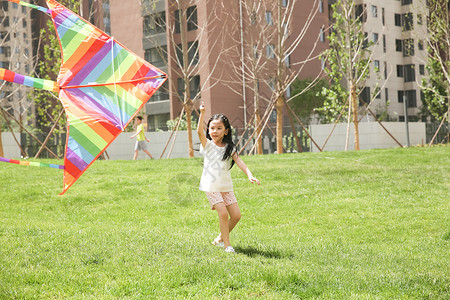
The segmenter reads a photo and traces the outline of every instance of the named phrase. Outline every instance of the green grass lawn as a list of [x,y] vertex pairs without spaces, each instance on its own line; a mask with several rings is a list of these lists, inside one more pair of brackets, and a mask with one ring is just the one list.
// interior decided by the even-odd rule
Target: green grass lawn
[[263,183],[259,186],[250,184],[238,167],[233,168],[235,191],[242,213],[242,220],[230,236],[237,252],[234,256],[209,243],[218,235],[218,218],[215,211],[210,210],[206,197],[197,189],[203,164],[200,159],[147,160],[135,161],[97,161],[64,196],[57,196],[62,190],[62,172],[54,169],[17,166],[0,163],[0,299],[73,299],[226,298],[236,299],[249,298],[281,299],[300,298],[331,299],[448,299],[450,292],[450,147],[442,147],[275,155],[242,157],[255,175]]

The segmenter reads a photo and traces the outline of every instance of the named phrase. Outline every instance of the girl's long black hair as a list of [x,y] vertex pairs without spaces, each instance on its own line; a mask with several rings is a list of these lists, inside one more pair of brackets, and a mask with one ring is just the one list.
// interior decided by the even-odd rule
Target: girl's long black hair
[[[232,139],[232,131],[230,123],[228,119],[225,115],[221,114],[214,114],[209,120],[207,126],[206,133],[206,137],[210,140],[212,139],[209,133],[209,126],[212,120],[220,120],[224,125],[226,131],[228,128],[228,132],[225,136],[224,134],[223,142],[227,144],[225,152],[223,157],[222,160],[225,161],[231,158],[232,154],[236,147]],[[231,164],[230,169],[234,166],[235,162],[232,158],[231,160]]]

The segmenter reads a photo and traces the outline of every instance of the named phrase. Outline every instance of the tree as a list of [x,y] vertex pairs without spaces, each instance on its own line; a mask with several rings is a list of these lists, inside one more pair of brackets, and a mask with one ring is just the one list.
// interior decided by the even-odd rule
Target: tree
[[295,113],[303,120],[308,124],[313,114],[316,113],[316,109],[323,107],[324,103],[324,99],[321,93],[322,89],[326,88],[329,86],[328,82],[324,79],[318,80],[310,89],[310,86],[314,83],[315,79],[296,79],[291,86],[292,92],[295,96],[291,99],[290,104]]
[[364,34],[363,23],[366,11],[363,4],[357,6],[354,0],[338,0],[331,6],[332,12],[332,22],[328,39],[330,44],[330,48],[324,52],[323,57],[327,62],[326,73],[330,79],[331,87],[323,89],[323,94],[326,95],[324,106],[321,111],[328,111],[332,113],[329,117],[337,115],[344,107],[348,98],[349,108],[349,112],[348,116],[353,115],[355,146],[355,150],[359,150],[358,109],[358,96],[362,91],[369,73],[369,67],[371,60],[369,47],[373,45],[368,42]]
[[449,14],[450,5],[448,1],[438,0],[429,0],[428,3],[429,16],[428,21],[428,37],[427,42],[429,55],[427,68],[429,72],[429,81],[422,81],[424,96],[424,103],[431,115],[444,123],[445,118],[445,114],[447,114],[448,129],[450,133],[450,40],[450,12]]
[[[155,13],[149,16],[147,20],[144,19],[144,32],[148,31],[165,32],[167,39],[167,46],[156,44],[153,49],[169,68],[168,82],[174,98],[179,99],[182,104],[186,122],[186,127],[188,134],[188,149],[189,157],[194,157],[194,152],[192,136],[192,116],[196,102],[201,98],[201,94],[215,85],[218,81],[213,82],[209,81],[217,65],[221,53],[215,53],[215,47],[220,43],[222,38],[220,34],[216,36],[207,36],[206,31],[211,32],[220,25],[216,17],[221,14],[217,12],[218,7],[213,1],[205,1],[201,3],[203,9],[213,8],[213,11],[209,11],[205,19],[197,20],[197,9],[200,4],[194,0],[169,0],[167,12],[164,18],[161,14]],[[199,70],[207,67],[210,71],[206,78],[199,78]],[[152,13],[154,6],[151,2],[147,2],[143,9]]]
[[[258,153],[261,153],[261,130],[267,123],[273,110],[276,110],[277,121],[276,125],[277,153],[283,153],[283,128],[284,106],[292,99],[288,93],[291,85],[303,72],[310,61],[317,57],[319,45],[320,32],[318,27],[314,33],[312,25],[319,12],[319,1],[308,2],[307,5],[296,0],[288,1],[279,0],[275,1],[242,0],[240,3],[243,9],[240,18],[244,20],[244,24],[240,26],[242,31],[245,26],[245,31],[241,36],[241,40],[237,43],[241,48],[237,53],[241,52],[239,64],[234,66],[237,80],[244,83],[241,93],[245,99],[247,88],[253,96],[254,116],[255,129],[257,134]],[[306,56],[291,55],[298,50],[301,46],[308,47]],[[260,99],[266,102],[266,110],[262,119],[260,115]],[[311,45],[303,46],[307,36],[316,41]],[[294,14],[299,12],[300,5],[304,5],[306,14],[299,16]],[[316,76],[321,74],[319,67]],[[264,95],[264,91],[268,91],[268,96]],[[311,64],[309,68],[314,68]]]

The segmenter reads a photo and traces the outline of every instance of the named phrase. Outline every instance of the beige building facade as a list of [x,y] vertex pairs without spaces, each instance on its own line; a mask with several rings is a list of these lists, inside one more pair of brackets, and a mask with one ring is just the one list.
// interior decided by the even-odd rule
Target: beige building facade
[[380,0],[376,1],[360,1],[359,12],[363,11],[364,30],[369,41],[373,43],[372,62],[370,68],[370,75],[366,83],[366,87],[359,96],[366,102],[371,101],[371,95],[378,94],[373,101],[371,106],[378,116],[386,112],[390,121],[405,121],[405,115],[412,121],[417,121],[422,101],[422,94],[420,88],[422,79],[426,74],[427,53],[426,40],[426,22],[428,14],[424,0]]

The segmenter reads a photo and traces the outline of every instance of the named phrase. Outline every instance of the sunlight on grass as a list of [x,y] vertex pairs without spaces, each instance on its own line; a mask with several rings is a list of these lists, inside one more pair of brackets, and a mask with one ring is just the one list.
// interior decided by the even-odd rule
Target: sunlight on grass
[[97,161],[64,196],[57,196],[62,189],[62,171],[0,164],[1,183],[0,188],[0,299],[19,298],[86,298],[99,299],[122,298],[255,298],[278,299],[301,298],[330,299],[401,299],[420,298],[445,299],[449,293],[449,243],[450,147],[437,147],[362,151],[292,154],[242,157],[259,180],[262,186],[251,185],[236,166],[232,171],[236,194],[243,217],[230,238],[238,254],[230,255],[209,243],[219,233],[216,212],[211,210],[204,194],[198,190],[202,167],[202,159],[147,160],[135,161]]

